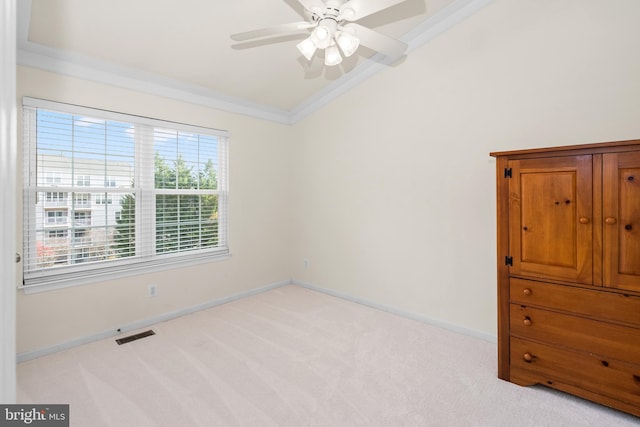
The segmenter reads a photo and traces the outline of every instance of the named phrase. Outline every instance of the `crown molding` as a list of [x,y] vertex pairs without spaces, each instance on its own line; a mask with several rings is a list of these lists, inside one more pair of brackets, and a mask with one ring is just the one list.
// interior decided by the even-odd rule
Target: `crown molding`
[[[206,88],[136,69],[122,66],[75,53],[53,48],[30,42],[28,36],[31,11],[31,0],[20,0],[18,4],[17,41],[17,64],[21,65],[137,91],[174,99],[211,108],[271,121],[282,124],[293,125],[379,72],[388,68],[400,58],[388,58],[378,54],[365,61],[351,71],[322,89],[289,111],[262,104],[255,103],[242,98],[229,96]],[[494,0],[458,0],[426,20],[401,38],[409,45],[408,53],[423,45],[473,14]]]
[[18,42],[17,64],[21,65],[87,80],[173,99],[225,111],[254,117],[284,124],[290,124],[290,115],[287,111],[251,102],[241,98],[233,97],[198,86],[189,84],[132,68],[125,67],[81,55],[74,54],[28,42],[24,43]]
[[[387,58],[383,55],[377,54],[356,67],[352,71],[333,82],[294,108],[290,114],[291,123],[296,123],[329,103],[379,72],[388,68],[402,58]],[[494,0],[458,0],[435,14],[407,33],[399,39],[409,44],[405,55],[425,44],[483,8]]]

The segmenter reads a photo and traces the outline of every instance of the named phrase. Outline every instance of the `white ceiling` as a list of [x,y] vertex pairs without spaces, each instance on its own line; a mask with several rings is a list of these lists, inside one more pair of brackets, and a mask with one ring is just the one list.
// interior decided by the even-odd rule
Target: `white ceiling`
[[[258,42],[239,44],[229,38],[230,34],[286,23],[304,20],[300,3],[296,0],[241,0],[225,1],[203,0],[20,0],[18,14],[18,63],[39,68],[153,93],[285,123],[293,123],[376,72],[391,66],[402,66],[402,59],[390,65],[388,59],[364,47],[337,67],[326,67],[316,63],[312,68],[294,45],[305,36],[278,37],[275,43]],[[358,23],[409,43],[408,53],[476,11],[492,0],[407,0],[402,3],[362,19]]]

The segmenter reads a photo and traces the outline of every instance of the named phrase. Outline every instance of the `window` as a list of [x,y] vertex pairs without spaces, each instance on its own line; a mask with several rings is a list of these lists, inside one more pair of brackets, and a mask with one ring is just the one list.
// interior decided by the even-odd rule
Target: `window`
[[56,230],[48,230],[47,234],[49,239],[62,238],[66,238],[67,236],[67,230],[62,229],[58,229]]
[[45,175],[45,182],[50,185],[59,184],[61,183],[61,177],[60,173],[54,172],[47,172]]
[[91,225],[91,212],[75,212],[74,215],[74,225],[77,226],[84,226]]
[[67,206],[67,200],[68,196],[66,192],[46,192],[46,206]]
[[227,152],[228,134],[222,131],[29,98],[24,98],[25,178],[24,233],[24,286],[76,284],[153,268],[207,261],[228,255],[227,234]]
[[113,200],[112,200],[111,196],[106,193],[95,194],[95,203],[99,205],[102,204],[112,204]]
[[68,216],[67,215],[67,211],[65,210],[54,210],[52,211],[48,211],[46,212],[47,218],[47,224],[51,225],[66,224]]
[[91,205],[91,195],[88,193],[74,193],[73,199],[74,201],[74,207],[77,209],[85,208],[89,208]]
[[90,187],[91,185],[91,177],[88,175],[81,175],[76,178],[76,185],[79,187]]

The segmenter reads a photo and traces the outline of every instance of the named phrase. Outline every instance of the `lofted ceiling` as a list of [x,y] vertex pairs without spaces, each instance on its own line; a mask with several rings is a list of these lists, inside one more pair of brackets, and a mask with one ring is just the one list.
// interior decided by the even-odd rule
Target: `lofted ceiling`
[[[293,123],[376,72],[386,68],[403,66],[403,59],[390,59],[361,46],[353,56],[344,60],[339,66],[327,67],[322,64],[322,58],[316,57],[311,64],[297,51],[296,45],[306,35],[282,36],[270,39],[270,43],[259,41],[240,43],[231,41],[230,34],[303,20],[303,8],[297,0],[180,0],[19,0],[18,5],[18,63],[47,70],[172,97],[200,104],[284,123]],[[486,5],[491,0],[408,0],[362,19],[358,23],[409,43],[408,53]]]

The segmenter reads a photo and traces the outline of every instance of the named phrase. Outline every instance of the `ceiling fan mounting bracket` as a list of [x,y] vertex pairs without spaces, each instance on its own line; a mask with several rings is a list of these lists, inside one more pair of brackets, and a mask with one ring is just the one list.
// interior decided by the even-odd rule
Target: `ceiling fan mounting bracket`
[[[342,19],[344,12],[340,8],[334,7],[327,7],[323,10],[316,8],[312,10],[305,10],[305,16],[311,23],[316,23],[324,19],[332,19],[339,23],[344,20]],[[346,9],[349,11],[351,9]]]
[[341,9],[328,7],[325,11],[324,16],[326,18],[333,19],[337,21],[340,15],[341,11]]

